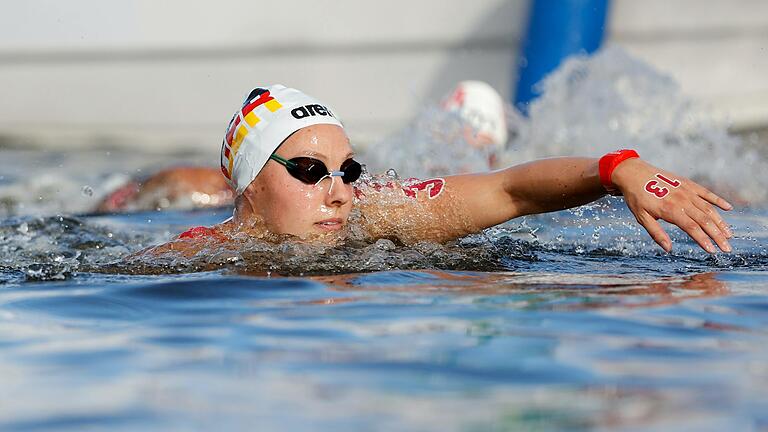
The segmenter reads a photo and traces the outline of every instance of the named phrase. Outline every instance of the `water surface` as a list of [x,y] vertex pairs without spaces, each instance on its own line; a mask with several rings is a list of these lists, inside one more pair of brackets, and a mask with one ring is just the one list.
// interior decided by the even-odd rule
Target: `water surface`
[[[408,247],[384,241],[319,248],[289,242],[279,247],[254,247],[241,253],[204,256],[195,263],[157,263],[154,276],[113,264],[129,253],[171,238],[191,226],[213,224],[229,216],[231,209],[156,212],[97,216],[88,213],[102,195],[128,178],[176,163],[208,161],[201,155],[142,155],[116,149],[63,153],[0,148],[0,431],[123,430],[501,431],[506,430],[768,430],[768,223],[764,147],[727,134],[724,125],[681,96],[673,80],[619,51],[609,50],[591,60],[570,62],[545,84],[545,93],[526,119],[510,114],[513,139],[500,157],[506,165],[545,156],[574,154],[593,156],[631,144],[647,159],[715,187],[741,205],[726,217],[735,233],[733,254],[707,255],[678,230],[670,227],[675,252],[665,255],[636,223],[619,199],[611,198],[572,211],[529,217],[444,245],[424,243]],[[435,174],[432,170],[486,169],[487,154],[464,158],[466,143],[456,142],[439,111],[427,110],[412,126],[361,153],[372,166],[395,167],[406,175]],[[372,150],[390,148],[385,161]]]

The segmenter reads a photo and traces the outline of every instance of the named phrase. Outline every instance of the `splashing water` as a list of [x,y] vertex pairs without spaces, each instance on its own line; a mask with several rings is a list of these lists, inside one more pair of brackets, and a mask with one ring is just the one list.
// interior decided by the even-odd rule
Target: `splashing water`
[[[555,155],[597,155],[621,147],[636,147],[647,160],[723,189],[738,190],[741,197],[754,203],[765,202],[765,176],[753,176],[752,182],[737,189],[739,176],[764,170],[766,164],[738,138],[727,134],[725,123],[681,95],[675,82],[617,48],[609,48],[591,58],[577,57],[568,61],[542,84],[545,94],[531,106],[531,118],[523,118],[510,108],[507,118],[512,137],[505,150],[496,154],[503,166]],[[352,219],[349,240],[341,245],[320,247],[289,240],[282,245],[254,238],[233,248],[207,248],[198,256],[137,263],[135,268],[117,266],[117,271],[178,272],[223,268],[284,274],[333,273],[413,268],[512,270],[553,259],[560,261],[574,257],[574,265],[581,265],[584,257],[650,258],[658,270],[659,250],[617,198],[610,198],[566,212],[522,218],[504,226],[448,244],[424,243],[407,246],[390,240],[372,240],[356,228]],[[68,278],[73,272],[93,270],[146,246],[168,240],[180,231],[178,225],[168,226],[153,234],[148,222],[141,225],[140,235],[120,235],[120,231],[92,226],[90,219],[56,218],[23,218],[6,220],[0,228],[0,271],[13,273],[15,278],[31,280]],[[372,185],[404,182],[403,178],[488,169],[490,150],[473,147],[466,142],[465,125],[458,115],[429,106],[406,129],[367,149],[363,156],[379,175],[363,174],[364,180]],[[7,197],[23,204],[8,203],[7,214],[56,213],[63,211],[83,211],[88,208],[76,208],[78,200],[90,203],[105,189],[97,171],[87,178],[78,177],[80,169],[68,167],[74,178],[47,182],[67,189],[75,199],[62,204],[53,199],[34,204],[29,200],[49,186],[29,191],[38,177],[23,180],[22,172],[11,171],[0,185]],[[748,252],[701,263],[704,255],[679,230],[670,230],[678,258],[665,259],[671,273],[683,268],[764,265],[767,252],[753,232],[739,238]],[[766,221],[748,222],[761,234]],[[410,203],[389,202],[393,209]],[[54,161],[62,170],[69,163]],[[136,216],[148,221],[157,217]]]
[[207,165],[211,160],[196,152],[158,156],[129,150],[91,151],[74,150],[63,152],[7,148],[0,148],[3,162],[0,166],[0,217],[23,216],[47,216],[59,214],[90,213],[106,195],[124,185],[134,178],[157,172],[161,168],[174,165]]
[[[759,204],[768,201],[768,176],[759,175],[768,168],[768,162],[740,137],[729,135],[726,120],[711,109],[686,97],[674,80],[617,47],[608,47],[591,57],[573,56],[540,84],[543,95],[531,104],[529,118],[524,117],[511,107],[507,106],[507,120],[511,138],[504,150],[495,154],[499,168],[546,157],[579,155],[595,157],[620,148],[635,148],[646,161],[702,183],[736,202]],[[393,167],[406,176],[431,176],[489,169],[489,149],[471,147],[461,132],[465,125],[455,113],[446,112],[435,105],[426,108],[406,129],[369,148],[365,154],[370,165],[378,171]]]
[[[6,396],[0,404],[0,430],[243,430],[258,424],[265,430],[544,430],[622,429],[645,430],[750,430],[768,426],[766,348],[768,265],[768,213],[765,208],[745,209],[729,216],[736,235],[733,254],[709,256],[676,232],[674,254],[661,253],[616,197],[564,212],[527,217],[445,244],[424,242],[406,246],[387,239],[372,241],[353,232],[344,244],[314,245],[288,239],[279,244],[249,237],[232,247],[215,244],[191,258],[109,264],[143,247],[169,240],[188,227],[215,224],[232,210],[170,211],[78,217],[33,217],[28,214],[55,214],[94,202],[110,178],[82,167],[112,172],[105,163],[74,161],[51,186],[62,199],[37,200],[43,189],[22,171],[30,167],[43,171],[59,164],[42,152],[25,161],[3,157],[0,190],[0,362]],[[509,118],[516,135],[504,156],[512,163],[553,154],[600,154],[590,140],[614,134],[617,139],[648,134],[640,153],[663,148],[642,125],[652,120],[626,110],[595,107],[594,114],[563,111],[584,109],[568,98],[595,103],[589,92],[610,93],[609,89],[577,90],[594,78],[577,74],[554,100],[545,95],[529,119]],[[424,139],[416,148],[424,160],[415,160],[401,148],[372,163],[399,159],[376,169],[397,168],[379,176],[364,174],[370,183],[382,185],[415,175],[486,169],[487,159],[458,140],[441,143],[438,136],[460,127],[445,112],[430,110],[399,138],[403,144]],[[712,123],[691,126],[700,136],[694,140],[683,134],[682,146],[719,142]],[[630,85],[643,76],[652,81],[661,77],[626,60]],[[654,135],[678,137],[677,122],[669,120]],[[231,273],[261,276],[324,274],[318,277],[288,278],[239,277]],[[730,163],[742,163],[747,152],[741,149],[730,156],[717,152]],[[445,148],[470,154],[465,161],[446,156]],[[618,131],[599,123],[617,115]],[[216,269],[212,273],[173,275],[169,273]],[[651,90],[666,87],[666,81],[645,83]],[[427,156],[444,166],[425,167]],[[605,151],[628,143],[603,143]],[[136,276],[138,272],[165,273],[161,276]],[[710,171],[712,181],[726,178]],[[593,59],[579,67],[596,67]]]
[[374,172],[383,172],[390,168],[408,177],[424,178],[444,175],[489,170],[489,148],[475,148],[468,143],[464,131],[468,125],[456,112],[447,112],[437,106],[426,106],[413,121],[402,130],[380,142],[367,146],[361,154]]
[[144,234],[129,234],[90,224],[78,218],[63,216],[33,218],[10,218],[0,222],[0,271],[4,270],[24,273],[26,280],[60,280],[68,278],[83,266],[99,267],[126,255],[131,249],[150,241]]
[[726,120],[715,114],[713,110],[684,96],[675,81],[617,47],[608,47],[592,57],[579,56],[571,58],[541,84],[543,96],[531,104],[530,118],[511,125],[518,132],[510,145],[511,150],[500,157],[506,165],[543,157],[562,155],[583,155],[595,157],[618,148],[634,148],[649,162],[704,183],[737,200],[759,203],[766,202],[768,177],[757,175],[768,167],[766,162],[740,138],[728,134]]

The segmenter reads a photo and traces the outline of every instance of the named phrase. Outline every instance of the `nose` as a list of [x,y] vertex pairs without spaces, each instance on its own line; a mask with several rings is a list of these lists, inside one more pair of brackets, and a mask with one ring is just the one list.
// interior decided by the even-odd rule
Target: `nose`
[[352,187],[349,185],[344,183],[340,177],[335,176],[331,176],[328,182],[327,182],[328,192],[325,196],[325,204],[330,207],[340,207],[348,203],[352,198]]

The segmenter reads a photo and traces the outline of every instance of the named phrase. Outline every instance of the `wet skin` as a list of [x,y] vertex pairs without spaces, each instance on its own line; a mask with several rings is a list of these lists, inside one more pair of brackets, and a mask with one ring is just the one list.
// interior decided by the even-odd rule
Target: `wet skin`
[[[304,238],[340,231],[347,223],[353,203],[353,189],[351,184],[345,184],[339,177],[331,177],[321,180],[319,184],[306,184],[290,175],[284,166],[271,159],[243,193],[241,199],[236,208],[232,224],[237,227],[248,227],[260,222],[270,232],[281,234],[289,234]],[[316,125],[301,129],[293,134],[282,143],[274,153],[286,159],[298,157],[311,157],[322,161],[330,171],[337,171],[344,162],[354,156],[347,137],[342,128],[334,125]]]
[[[599,180],[598,159],[569,157],[539,160],[491,172],[444,177],[444,192],[435,197],[423,192],[416,192],[410,197],[398,186],[378,189],[359,181],[357,193],[364,197],[355,203],[359,210],[361,227],[373,238],[396,238],[407,244],[428,241],[442,242],[461,237],[521,216],[561,210],[589,203],[607,194]],[[291,176],[283,165],[270,160],[237,200],[233,219],[214,227],[221,236],[213,241],[218,242],[239,233],[263,237],[264,233],[293,235],[302,239],[329,238],[327,234],[341,234],[348,222],[355,192],[352,185],[343,183],[340,178],[326,178],[316,185],[306,184]],[[657,243],[667,252],[672,250],[672,242],[656,220],[663,219],[680,227],[707,252],[715,253],[713,242],[724,252],[732,251],[727,239],[733,234],[716,209],[730,210],[732,206],[720,197],[692,181],[655,167],[639,159],[629,159],[615,168],[612,178],[614,185],[624,196],[629,209]],[[286,159],[302,156],[313,157],[323,162],[329,170],[338,170],[343,163],[354,155],[344,130],[334,125],[317,125],[301,129],[285,140],[275,153]],[[145,251],[150,255],[170,250],[193,255],[205,246],[192,240],[181,239]],[[663,197],[649,193],[647,183],[661,175],[675,184]]]

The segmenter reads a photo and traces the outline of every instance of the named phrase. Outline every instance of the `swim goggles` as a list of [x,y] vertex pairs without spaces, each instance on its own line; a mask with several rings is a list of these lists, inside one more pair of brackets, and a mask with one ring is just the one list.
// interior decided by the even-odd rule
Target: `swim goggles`
[[341,164],[339,171],[329,171],[323,162],[314,158],[306,157],[298,157],[290,159],[285,159],[276,154],[272,154],[269,158],[275,161],[286,167],[289,174],[304,183],[317,185],[324,179],[328,177],[340,177],[345,185],[357,181],[362,172],[361,164],[352,159],[348,159]]

